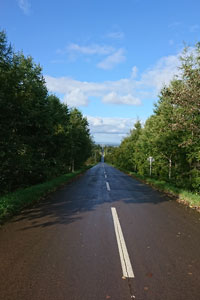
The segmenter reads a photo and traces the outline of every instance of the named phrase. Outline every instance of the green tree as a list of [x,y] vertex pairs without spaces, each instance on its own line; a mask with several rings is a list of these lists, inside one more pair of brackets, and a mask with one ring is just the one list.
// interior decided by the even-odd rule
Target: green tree
[[26,57],[21,53],[15,53],[7,41],[5,32],[0,32],[0,179],[1,193],[9,192],[18,188],[42,182],[52,177],[68,172],[71,164],[74,160],[76,168],[81,166],[90,155],[92,143],[86,118],[76,109],[69,112],[67,105],[61,103],[57,97],[48,93],[40,65],[35,64],[31,56]]
[[92,140],[90,136],[89,127],[88,121],[87,120],[78,109],[75,108],[70,111],[69,131],[70,149],[70,158],[71,170],[74,171],[74,169],[80,167],[83,163],[85,161],[91,156],[92,144]]
[[137,171],[142,175],[149,175],[149,166],[148,157],[153,156],[155,160],[153,164],[153,176],[166,180],[170,180],[179,186],[186,187],[190,189],[194,189],[199,192],[200,186],[200,88],[200,43],[198,43],[194,49],[185,49],[181,57],[181,73],[173,79],[170,84],[161,90],[158,103],[155,105],[154,114],[148,118],[143,129],[140,128],[140,132],[139,137],[135,138],[136,130],[134,129],[129,136],[124,139],[119,147],[110,152],[108,158],[118,166],[131,170]]

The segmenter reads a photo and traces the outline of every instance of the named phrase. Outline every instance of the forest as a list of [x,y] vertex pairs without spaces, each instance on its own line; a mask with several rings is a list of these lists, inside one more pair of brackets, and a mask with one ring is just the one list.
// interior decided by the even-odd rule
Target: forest
[[166,181],[171,183],[178,187],[192,191],[198,194],[200,193],[200,43],[197,43],[194,48],[188,47],[185,48],[180,57],[180,66],[177,74],[170,83],[162,88],[159,95],[159,99],[155,105],[153,113],[143,125],[138,119],[128,136],[123,139],[119,147],[106,147],[106,161],[122,169],[132,171],[140,175],[154,178]]
[[70,109],[66,104],[61,103],[58,97],[49,93],[46,87],[41,66],[35,63],[32,57],[25,57],[22,52],[15,52],[12,46],[8,43],[5,31],[0,31],[0,188],[1,186],[0,194],[4,194],[15,190],[40,183],[65,173],[72,172],[76,169],[81,167],[84,163],[92,154],[94,145],[90,134],[88,121],[77,108]]

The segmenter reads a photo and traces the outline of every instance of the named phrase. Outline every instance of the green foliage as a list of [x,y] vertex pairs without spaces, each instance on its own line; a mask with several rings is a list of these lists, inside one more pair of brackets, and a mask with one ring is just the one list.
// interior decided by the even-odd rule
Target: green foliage
[[53,180],[40,184],[29,187],[24,189],[20,189],[12,193],[10,193],[4,196],[0,197],[0,223],[9,217],[10,217],[18,213],[24,208],[34,204],[38,202],[48,194],[54,191],[59,187],[66,183],[70,180],[89,168],[90,167],[84,167],[83,169],[75,171],[74,173],[68,173],[53,179]]
[[159,190],[176,197],[180,203],[181,202],[182,202],[190,207],[199,209],[200,207],[200,195],[197,193],[196,193],[179,188],[176,186],[170,183],[165,181],[147,177],[141,176],[137,174],[132,172],[132,174],[130,171],[130,175],[131,175],[134,177],[138,178],[143,181],[154,187]]
[[5,32],[0,32],[0,180],[1,194],[15,190],[19,188],[28,186],[39,183],[70,171],[73,160],[73,168],[80,168],[91,154],[92,143],[88,127],[87,121],[77,109],[69,111],[68,107],[64,104],[54,95],[49,95],[44,80],[41,67],[33,62],[32,57],[26,57],[21,53],[15,53],[10,45],[8,45]]
[[87,159],[91,154],[92,146],[92,140],[90,136],[87,119],[83,117],[81,113],[78,109],[75,108],[70,111],[69,126],[70,150],[70,157],[71,169],[73,172],[74,168],[79,168]]
[[101,161],[102,153],[102,146],[98,144],[95,144],[94,142],[92,143],[91,156],[87,159],[86,163],[87,165],[99,163]]
[[152,178],[172,184],[179,188],[183,188],[200,193],[200,98],[200,44],[198,43],[193,54],[190,49],[185,49],[181,57],[181,74],[170,82],[169,86],[165,86],[160,93],[158,102],[155,106],[154,113],[146,122],[143,128],[137,124],[127,137],[124,139],[119,147],[110,149],[105,157],[107,161],[121,168],[128,170],[137,172],[138,175],[145,176],[149,176],[150,169],[148,157],[153,157],[155,161],[152,164]]

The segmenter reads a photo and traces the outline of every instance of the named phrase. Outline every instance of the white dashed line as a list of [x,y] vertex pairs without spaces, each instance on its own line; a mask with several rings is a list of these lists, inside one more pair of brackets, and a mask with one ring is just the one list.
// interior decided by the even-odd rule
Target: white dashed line
[[106,186],[108,191],[112,190],[110,188],[110,186],[108,182],[107,183],[106,181]]

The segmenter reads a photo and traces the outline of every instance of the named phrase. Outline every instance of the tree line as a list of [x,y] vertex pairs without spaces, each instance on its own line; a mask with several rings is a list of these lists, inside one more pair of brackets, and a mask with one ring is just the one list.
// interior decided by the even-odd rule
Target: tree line
[[140,121],[136,122],[129,135],[123,139],[119,147],[107,147],[106,152],[106,160],[121,168],[132,171],[144,176],[150,176],[150,166],[149,157],[153,157],[152,168],[152,176],[159,179],[170,182],[177,186],[192,190],[198,193],[200,192],[200,42],[193,49],[189,48],[185,48],[180,57],[179,75],[175,76],[168,86],[164,86],[160,92],[158,101],[155,105],[153,114],[147,120],[143,127]]
[[81,167],[91,154],[94,144],[90,135],[89,128],[87,120],[77,108],[70,109],[67,105],[60,102],[59,98],[54,95],[49,94],[45,82],[40,65],[34,63],[33,58],[29,56],[26,58],[22,52],[15,52],[12,46],[8,43],[6,35],[4,31],[0,31],[0,181],[1,193],[9,192],[19,188],[24,187],[42,182],[56,176],[72,171],[76,168]]

